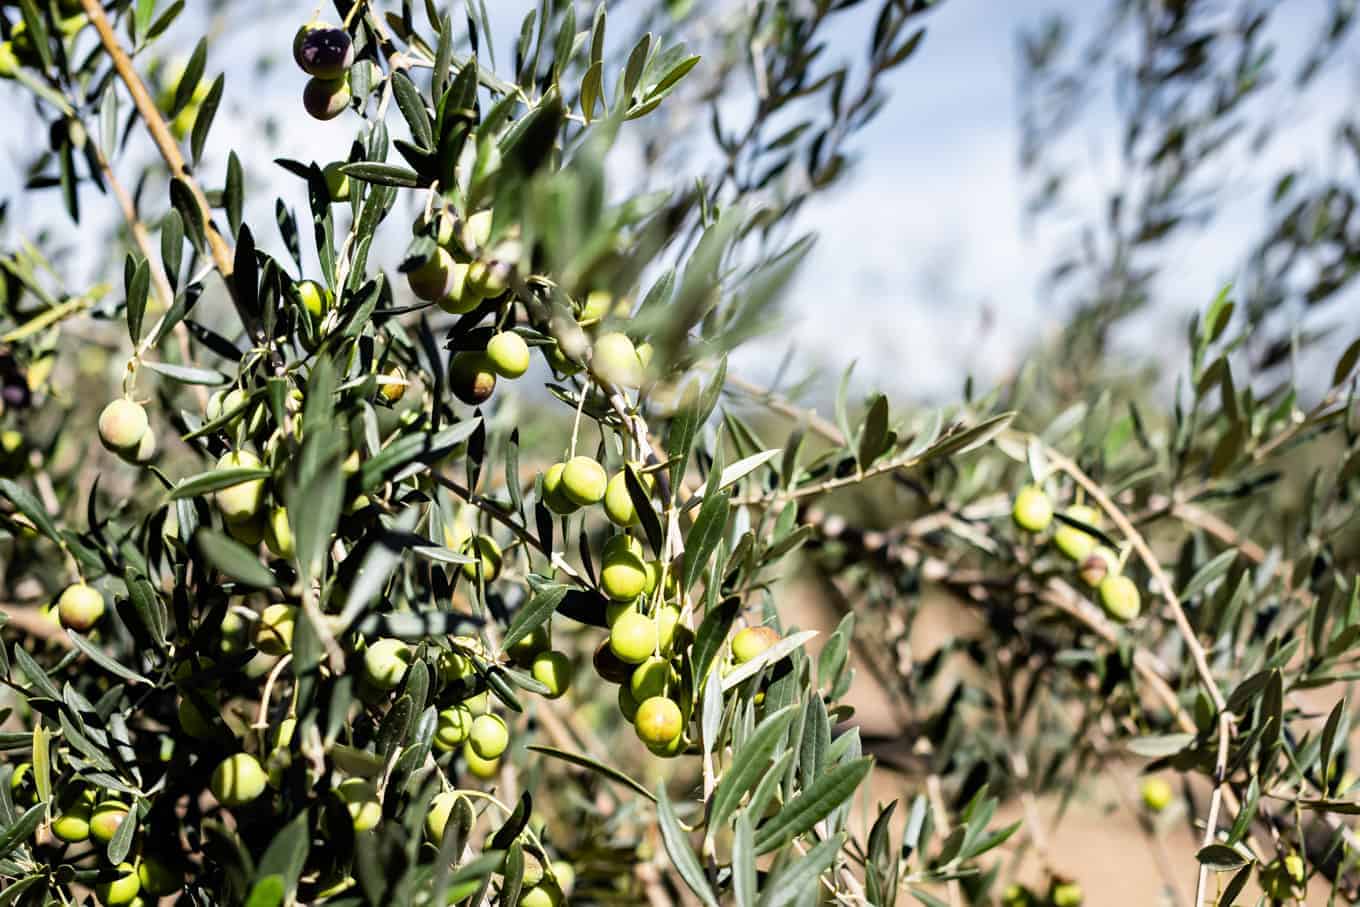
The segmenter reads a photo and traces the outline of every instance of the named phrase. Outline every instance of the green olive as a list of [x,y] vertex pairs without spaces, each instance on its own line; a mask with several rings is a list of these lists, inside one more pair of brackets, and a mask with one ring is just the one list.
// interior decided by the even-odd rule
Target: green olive
[[470,774],[482,780],[491,780],[497,775],[501,762],[499,758],[489,759],[482,757],[474,750],[470,739],[463,747],[463,756]]
[[1053,518],[1053,509],[1051,501],[1043,489],[1036,486],[1027,486],[1020,491],[1014,502],[1012,513],[1015,523],[1023,530],[1033,533],[1041,532],[1049,526]]
[[554,650],[541,653],[534,658],[531,667],[532,677],[548,688],[547,698],[554,699],[561,697],[569,688],[573,674],[573,666],[569,657],[563,652]]
[[1140,593],[1135,583],[1125,575],[1111,575],[1103,579],[1098,587],[1099,597],[1103,608],[1114,620],[1126,623],[1138,617],[1141,609]]
[[1153,776],[1145,779],[1141,786],[1141,797],[1145,806],[1150,812],[1159,813],[1166,809],[1171,803],[1174,798],[1174,792],[1172,786],[1164,778]]
[[[257,515],[263,506],[265,491],[264,479],[248,479],[218,490],[215,494],[215,500],[219,510],[229,523],[245,523]],[[246,450],[226,452],[218,461],[215,468],[220,471],[232,469],[259,468],[262,463],[255,454]]]
[[497,760],[505,751],[509,742],[509,733],[505,722],[499,716],[487,713],[475,717],[472,723],[467,741],[470,748],[480,758],[486,760]]
[[502,331],[493,336],[487,343],[486,352],[492,367],[499,376],[509,379],[521,377],[528,370],[530,363],[530,351],[528,345],[520,335],[512,331]]
[[[1056,547],[1068,558],[1080,564],[1097,548],[1098,541],[1095,537],[1075,527],[1062,523],[1054,531],[1053,540]],[[1065,515],[1088,526],[1098,527],[1100,515],[1096,509],[1083,505],[1074,505],[1067,510]]]
[[590,365],[592,373],[603,382],[623,388],[636,388],[642,383],[642,365],[633,342],[625,334],[614,332],[601,335],[594,342]]
[[630,611],[620,616],[610,631],[609,643],[611,652],[621,661],[631,664],[641,664],[657,650],[657,630],[655,622],[650,618],[635,611]]
[[650,656],[634,670],[629,683],[629,690],[634,700],[640,703],[654,697],[665,696],[672,682],[674,672],[668,660],[658,656]]
[[141,884],[136,868],[130,863],[122,862],[116,868],[117,875],[113,878],[96,884],[95,893],[100,902],[108,907],[116,907],[133,904],[140,892]]
[[634,723],[637,734],[642,741],[649,746],[664,747],[669,745],[679,738],[683,731],[683,718],[679,705],[672,700],[661,696],[654,696],[644,701],[639,705]]
[[238,807],[252,802],[264,792],[267,782],[267,776],[257,759],[250,754],[238,753],[227,757],[212,772],[210,787],[212,793],[223,806]]
[[549,649],[551,645],[551,638],[549,626],[545,623],[540,624],[527,634],[512,644],[505,647],[504,651],[511,661],[520,666],[528,666],[532,664],[538,655]]
[[555,463],[545,472],[543,480],[543,502],[551,511],[560,515],[567,515],[578,510],[579,506],[568,497],[562,487],[562,479],[566,463]]
[[465,706],[460,704],[439,711],[433,745],[442,752],[449,752],[461,745],[467,740],[473,721],[471,711]]
[[377,640],[368,646],[364,653],[363,663],[365,680],[377,690],[390,691],[396,688],[404,678],[407,670],[413,659],[414,655],[409,645],[398,639],[387,638]]
[[344,202],[349,200],[351,196],[351,187],[350,178],[343,170],[347,162],[340,161],[327,164],[322,171],[329,196],[332,202]]
[[626,602],[634,600],[643,593],[647,584],[648,574],[645,561],[633,550],[616,546],[613,551],[607,547],[602,560],[600,579],[601,588],[610,599],[616,602]]
[[604,497],[608,482],[604,468],[597,461],[590,457],[578,455],[567,461],[561,474],[561,493],[577,506],[589,506],[600,502]]
[[499,577],[503,563],[502,551],[497,543],[489,536],[479,534],[467,540],[462,547],[463,554],[475,555],[476,561],[462,565],[462,573],[470,581],[476,582],[480,570],[482,582],[489,583],[493,582]]
[[743,664],[757,657],[779,641],[780,637],[777,631],[768,626],[747,627],[737,633],[733,638],[731,643],[733,658],[737,664]]
[[255,626],[254,639],[256,647],[265,654],[277,656],[287,654],[291,649],[291,643],[297,616],[297,607],[277,602],[265,608]]
[[360,778],[347,778],[335,787],[333,793],[345,807],[351,818],[353,829],[358,834],[375,828],[382,817],[382,808],[377,789],[370,781]]
[[136,866],[141,891],[156,898],[163,897],[180,890],[184,884],[184,873],[168,863],[150,855],[143,855]]

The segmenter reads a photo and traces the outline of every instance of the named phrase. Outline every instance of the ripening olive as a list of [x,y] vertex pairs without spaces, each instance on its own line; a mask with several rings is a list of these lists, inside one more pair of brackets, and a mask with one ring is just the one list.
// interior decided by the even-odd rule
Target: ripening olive
[[1105,611],[1114,619],[1121,622],[1127,622],[1137,618],[1141,610],[1140,593],[1135,583],[1125,575],[1109,575],[1100,583],[1098,590],[1101,603]]
[[106,800],[99,803],[95,808],[89,821],[90,836],[103,843],[108,843],[112,838],[128,815],[129,809],[127,805],[114,800]]
[[644,701],[639,705],[634,723],[639,738],[650,747],[665,747],[680,737],[683,730],[683,718],[679,705],[672,700],[661,696],[654,696]]
[[1079,572],[1082,579],[1088,587],[1095,588],[1099,586],[1106,576],[1117,572],[1119,568],[1119,557],[1115,552],[1104,546],[1098,546],[1082,561]]
[[521,336],[513,331],[502,331],[491,337],[487,344],[486,353],[492,367],[499,376],[509,379],[514,379],[521,376],[527,371],[530,364],[530,351],[528,345]]
[[611,641],[607,638],[597,648],[593,656],[593,664],[598,675],[608,682],[626,685],[634,669],[634,664],[623,661],[612,650]]
[[398,639],[386,638],[377,640],[368,646],[364,653],[363,663],[365,680],[376,689],[384,691],[392,691],[401,683],[413,658],[413,653],[409,645]]
[[1015,498],[1012,514],[1015,523],[1023,530],[1034,533],[1041,532],[1049,526],[1053,517],[1052,503],[1041,487],[1031,485],[1023,488]]
[[295,39],[295,58],[302,70],[315,78],[330,80],[341,78],[354,62],[355,52],[351,38],[343,29],[324,26],[311,28],[305,28]]
[[612,332],[601,335],[594,341],[590,365],[592,373],[601,381],[624,388],[636,388],[642,383],[642,365],[632,340],[622,333]]
[[135,456],[143,435],[148,431],[149,423],[146,411],[140,404],[125,398],[119,398],[108,403],[101,412],[98,421],[98,430],[102,444],[109,450],[121,456]]
[[351,818],[354,832],[360,833],[374,829],[382,817],[382,809],[377,790],[371,782],[361,778],[348,778],[341,782],[334,788],[333,793],[345,807]]
[[608,481],[604,468],[595,459],[578,454],[567,461],[561,474],[561,493],[578,506],[589,506],[600,502],[604,497]]
[[738,664],[743,664],[757,657],[779,641],[780,637],[777,631],[768,626],[747,627],[737,633],[732,640],[731,646],[734,661]]
[[548,688],[547,697],[553,699],[562,697],[570,685],[573,674],[573,666],[569,657],[564,652],[553,650],[539,653],[532,662],[531,671],[533,678]]
[[468,745],[475,754],[484,760],[496,760],[506,751],[509,740],[508,729],[503,719],[493,714],[487,713],[476,716],[473,721],[468,736]]
[[105,603],[103,595],[96,589],[82,582],[78,582],[67,587],[58,599],[57,611],[62,626],[82,632],[90,630],[102,617],[105,611]]
[[[1062,522],[1055,530],[1053,540],[1057,548],[1070,559],[1079,563],[1083,562],[1097,546],[1097,539],[1088,533]],[[1065,515],[1077,521],[1093,527],[1098,526],[1100,515],[1096,509],[1083,505],[1074,505],[1067,510]]]
[[267,655],[280,656],[289,652],[297,616],[297,608],[283,603],[275,603],[266,607],[261,614],[254,631],[254,640],[256,647]]
[[222,805],[229,807],[238,807],[252,802],[265,791],[267,780],[266,774],[257,759],[252,755],[245,753],[236,753],[223,760],[214,770],[211,777],[210,788],[213,794]]
[[292,46],[292,50],[295,62],[298,67],[305,70],[305,63],[303,55],[305,41],[312,32],[333,28],[327,23],[318,19],[312,19],[301,26],[295,34]]
[[[265,486],[264,479],[245,480],[218,490],[215,494],[215,500],[219,510],[228,523],[243,523],[253,518],[260,510],[264,500]],[[218,471],[242,468],[257,468],[261,466],[259,458],[247,449],[225,453],[218,461],[215,467]]]
[[609,643],[611,652],[621,661],[632,664],[640,664],[655,652],[657,647],[657,630],[655,622],[649,617],[631,610],[620,616],[610,631]]
[[496,388],[497,374],[485,352],[481,351],[461,351],[454,354],[450,360],[449,375],[450,389],[459,400],[470,406],[480,405],[490,398]]
[[332,79],[310,78],[306,84],[303,95],[304,107],[313,118],[325,121],[339,116],[348,106],[351,100],[351,93],[347,75]]

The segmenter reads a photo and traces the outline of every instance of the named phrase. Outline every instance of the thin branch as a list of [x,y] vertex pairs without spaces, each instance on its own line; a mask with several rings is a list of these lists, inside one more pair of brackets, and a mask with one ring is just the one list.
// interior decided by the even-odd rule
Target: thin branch
[[235,256],[229,244],[213,224],[209,202],[187,165],[178,145],[148,90],[123,47],[99,0],[81,0],[81,4],[109,56],[120,79],[126,86],[139,115],[172,175],[185,183],[198,207],[213,262],[230,289]]

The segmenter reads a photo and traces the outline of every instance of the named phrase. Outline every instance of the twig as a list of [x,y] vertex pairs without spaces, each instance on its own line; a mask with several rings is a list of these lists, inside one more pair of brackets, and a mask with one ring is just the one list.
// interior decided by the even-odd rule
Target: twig
[[189,190],[199,212],[212,259],[230,292],[235,259],[230,245],[213,224],[210,204],[188,167],[178,145],[160,112],[110,23],[99,0],[81,0],[82,6],[112,61],[115,71],[128,90],[139,116],[174,178],[180,179]]

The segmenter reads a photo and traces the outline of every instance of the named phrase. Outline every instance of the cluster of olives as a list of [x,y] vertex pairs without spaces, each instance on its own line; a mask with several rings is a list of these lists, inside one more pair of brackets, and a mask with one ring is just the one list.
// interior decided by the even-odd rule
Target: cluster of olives
[[[101,855],[130,813],[132,807],[119,793],[84,785],[70,784],[63,787],[56,803],[49,829],[53,837],[64,844],[78,846],[92,841]],[[104,871],[95,886],[96,896],[103,905],[128,905],[146,902],[179,891],[184,884],[185,872],[175,859],[153,852],[144,842],[138,841],[127,859],[114,867],[101,857]],[[10,795],[19,808],[28,808],[38,801],[31,763],[24,762],[16,766],[10,780]]]
[[[1052,534],[1053,543],[1064,556],[1078,565],[1079,575],[1087,586],[1095,589],[1103,609],[1114,620],[1125,623],[1137,618],[1141,610],[1141,596],[1137,584],[1121,572],[1121,559],[1117,553],[1099,543],[1097,538],[1072,525],[1063,522]],[[1012,517],[1017,526],[1027,532],[1037,534],[1046,531],[1054,520],[1053,504],[1047,493],[1040,487],[1031,485],[1022,489],[1013,502]],[[1100,513],[1094,507],[1075,503],[1064,512],[1071,519],[1088,526],[1099,527]]]
[[318,20],[314,20],[303,25],[296,34],[293,45],[293,56],[298,66],[310,76],[303,93],[304,107],[311,116],[320,120],[330,120],[341,114],[350,102],[349,70],[356,58],[352,40],[346,31]]
[[147,412],[143,406],[129,398],[118,398],[107,404],[101,412],[98,421],[98,434],[104,447],[129,463],[146,463],[153,457],[156,451],[156,435],[150,427]]

